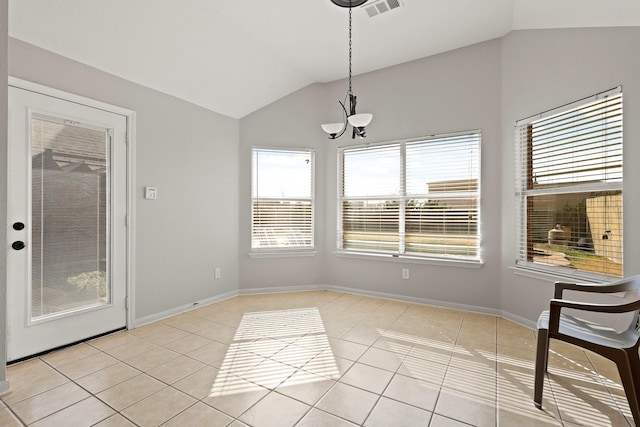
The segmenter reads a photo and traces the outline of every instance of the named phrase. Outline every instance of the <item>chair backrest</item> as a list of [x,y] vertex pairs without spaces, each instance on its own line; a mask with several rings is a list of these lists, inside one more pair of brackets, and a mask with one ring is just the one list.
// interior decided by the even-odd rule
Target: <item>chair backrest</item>
[[624,329],[638,329],[640,325],[640,275],[636,275],[613,282],[608,285],[605,285],[606,288],[619,289],[617,292],[626,292],[625,299],[629,302],[636,301],[637,305],[636,311],[632,313],[629,324]]
[[635,295],[629,295],[629,299],[633,298],[639,302],[639,309],[636,309],[632,316],[628,329],[634,329],[638,330],[640,326],[640,275],[628,277],[616,282],[619,286],[624,287],[627,294],[630,294],[635,291]]
[[[607,303],[627,303],[636,305],[634,312],[614,315],[608,314],[580,312],[579,317],[612,327],[619,331],[638,328],[640,321],[640,275],[636,275],[600,285],[595,286],[590,294],[597,294],[590,297],[582,297],[579,299],[597,303],[603,303],[602,299],[598,297],[598,293],[602,298],[602,294],[608,294]],[[565,294],[563,299],[574,299]],[[612,296],[619,293],[625,295],[621,297]],[[567,286],[565,290],[572,290],[571,286]]]
[[636,291],[640,290],[640,275],[636,275],[625,278],[619,280],[608,284],[602,285],[600,292],[603,293],[610,293],[625,292]]

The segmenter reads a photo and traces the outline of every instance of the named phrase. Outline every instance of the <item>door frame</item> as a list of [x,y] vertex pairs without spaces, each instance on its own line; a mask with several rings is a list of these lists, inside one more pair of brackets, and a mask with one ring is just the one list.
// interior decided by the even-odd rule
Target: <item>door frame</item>
[[136,111],[116,106],[82,96],[49,87],[10,76],[8,76],[8,86],[37,93],[48,96],[121,115],[126,117],[126,130],[127,134],[126,147],[126,212],[126,282],[125,286],[126,292],[126,328],[131,329],[135,323],[135,230],[135,204],[136,198],[134,169],[136,148]]

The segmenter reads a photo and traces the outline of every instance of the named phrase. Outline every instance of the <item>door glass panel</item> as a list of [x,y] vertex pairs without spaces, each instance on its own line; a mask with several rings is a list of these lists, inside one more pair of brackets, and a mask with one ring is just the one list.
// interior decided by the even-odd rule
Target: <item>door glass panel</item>
[[32,197],[32,225],[31,248],[32,253],[31,282],[31,320],[40,320],[67,312],[103,305],[110,303],[110,294],[108,244],[109,180],[108,131],[84,127],[75,122],[63,121],[35,115],[31,119]]

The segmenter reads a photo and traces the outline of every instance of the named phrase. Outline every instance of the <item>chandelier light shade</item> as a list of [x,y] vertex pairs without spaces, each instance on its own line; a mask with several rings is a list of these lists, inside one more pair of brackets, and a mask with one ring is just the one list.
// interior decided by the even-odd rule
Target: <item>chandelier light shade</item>
[[349,124],[353,126],[353,127],[362,128],[366,127],[371,121],[373,117],[374,116],[370,113],[363,113],[359,114],[355,114],[348,117],[348,120]]
[[322,124],[321,126],[323,130],[324,131],[331,136],[330,137],[330,138],[335,139],[337,134],[343,131],[344,125],[344,123],[340,122],[342,123],[338,123]]
[[368,0],[331,0],[335,5],[349,9],[349,31],[348,35],[349,47],[349,59],[348,90],[344,102],[338,101],[343,111],[343,122],[337,123],[321,124],[322,130],[329,135],[329,139],[336,139],[342,136],[346,131],[349,125],[352,127],[352,138],[359,137],[363,139],[366,135],[365,127],[372,121],[373,115],[369,113],[362,113],[358,114],[356,111],[357,97],[353,94],[352,87],[352,8],[364,4]]

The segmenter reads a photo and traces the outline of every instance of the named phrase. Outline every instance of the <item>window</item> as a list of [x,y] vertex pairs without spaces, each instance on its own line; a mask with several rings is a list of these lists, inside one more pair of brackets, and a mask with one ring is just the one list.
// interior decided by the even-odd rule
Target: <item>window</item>
[[469,260],[479,260],[479,180],[480,134],[476,132],[440,136],[376,145],[344,148],[339,151],[340,177],[339,188],[337,245],[339,250],[350,252],[381,253],[400,257],[404,256]]
[[308,150],[253,148],[252,153],[252,250],[289,250],[314,249],[313,229],[313,201],[314,151]]
[[519,202],[519,242],[517,264],[524,267],[562,274],[596,279],[603,276],[623,277],[622,193],[623,172],[622,93],[617,89],[564,108],[516,124],[516,136],[519,146],[518,198]]

